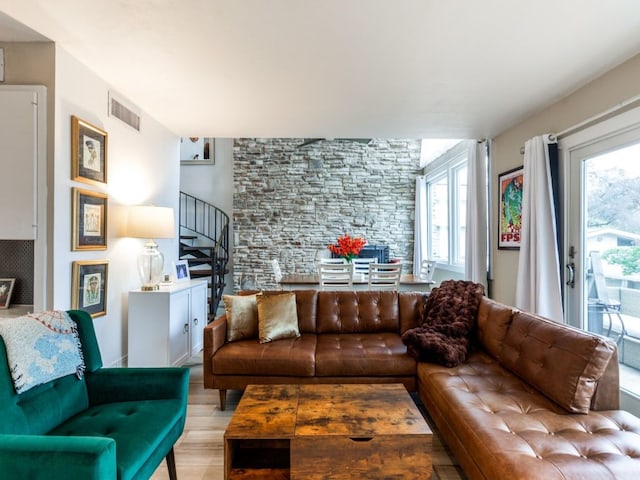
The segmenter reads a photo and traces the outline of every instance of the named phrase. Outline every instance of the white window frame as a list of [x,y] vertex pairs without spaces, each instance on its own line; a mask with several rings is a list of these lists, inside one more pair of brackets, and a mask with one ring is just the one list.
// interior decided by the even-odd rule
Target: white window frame
[[[458,239],[460,222],[465,219],[458,218],[458,209],[453,207],[457,204],[459,196],[456,179],[456,172],[461,168],[467,167],[468,151],[464,142],[461,142],[427,165],[424,170],[424,174],[427,188],[427,202],[431,197],[430,193],[432,184],[447,176],[448,199],[448,223],[449,227],[448,244],[448,257],[446,263],[437,258],[437,267],[441,269],[460,273],[464,273],[464,260],[465,252],[457,252]],[[427,246],[428,258],[433,258],[432,251],[432,227],[431,210],[427,204]],[[454,258],[463,258],[461,263],[454,263]]]

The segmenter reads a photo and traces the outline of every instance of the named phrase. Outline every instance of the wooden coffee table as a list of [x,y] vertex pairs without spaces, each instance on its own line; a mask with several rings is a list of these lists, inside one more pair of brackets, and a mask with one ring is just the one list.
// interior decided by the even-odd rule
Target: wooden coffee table
[[426,479],[431,477],[432,432],[402,384],[353,385],[349,384],[331,385],[251,385],[247,387],[224,434],[225,466],[225,479],[329,479],[370,478]]

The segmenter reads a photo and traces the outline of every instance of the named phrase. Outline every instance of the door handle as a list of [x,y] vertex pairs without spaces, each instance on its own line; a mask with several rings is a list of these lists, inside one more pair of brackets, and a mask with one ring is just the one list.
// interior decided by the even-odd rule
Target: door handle
[[565,284],[573,288],[575,287],[575,263],[573,261],[566,265],[566,266],[568,270],[568,279]]

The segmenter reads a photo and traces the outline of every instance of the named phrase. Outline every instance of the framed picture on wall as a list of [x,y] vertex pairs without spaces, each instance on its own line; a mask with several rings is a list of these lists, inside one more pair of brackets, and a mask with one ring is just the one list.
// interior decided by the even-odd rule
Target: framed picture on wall
[[108,136],[107,132],[75,116],[71,116],[71,139],[72,173],[72,180],[80,181],[85,183],[102,184],[107,183],[107,142]]
[[15,283],[15,278],[4,278],[0,280],[0,309],[6,309],[9,307],[12,294]]
[[498,249],[519,249],[521,236],[522,207],[523,191],[523,176],[524,170],[522,166],[502,173],[498,177],[499,202]]
[[105,250],[107,246],[107,195],[100,193],[76,188],[72,188],[72,251],[91,250]]
[[74,261],[72,264],[72,291],[71,308],[84,310],[91,314],[93,318],[106,315],[107,311],[106,305],[108,276],[108,260],[94,260],[92,261]]
[[180,161],[182,165],[211,165],[215,164],[215,142],[214,138],[208,137],[184,137],[180,139]]

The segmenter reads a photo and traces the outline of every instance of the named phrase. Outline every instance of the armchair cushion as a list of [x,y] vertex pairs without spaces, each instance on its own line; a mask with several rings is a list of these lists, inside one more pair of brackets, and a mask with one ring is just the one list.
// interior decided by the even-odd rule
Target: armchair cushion
[[[115,440],[117,456],[117,479],[147,478],[139,473],[147,461],[156,451],[167,452],[179,436],[184,422],[180,400],[148,400],[139,401],[100,404],[81,413],[49,432],[49,436],[75,437],[103,437]],[[163,453],[147,474],[150,476],[159,462],[165,457]]]

